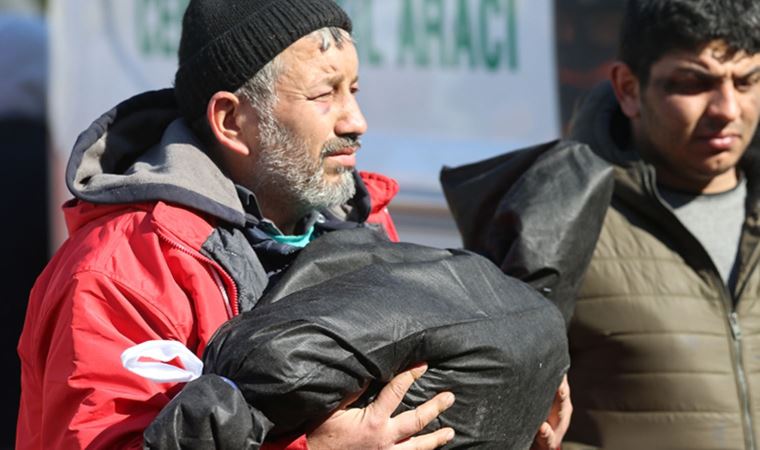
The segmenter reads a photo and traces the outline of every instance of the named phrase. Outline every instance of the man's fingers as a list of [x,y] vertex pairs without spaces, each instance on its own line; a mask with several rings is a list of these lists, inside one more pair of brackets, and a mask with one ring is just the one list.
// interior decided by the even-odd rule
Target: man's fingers
[[398,374],[383,388],[376,399],[369,406],[373,415],[387,419],[396,409],[413,383],[423,375],[427,369],[427,364],[421,364]]
[[552,444],[555,439],[554,433],[551,426],[546,422],[544,422],[539,429],[530,448],[530,450],[553,450]]
[[392,425],[396,433],[395,440],[399,441],[417,433],[424,428],[440,414],[451,406],[455,400],[455,395],[449,392],[445,392],[439,394],[413,410],[404,412],[392,419]]
[[444,445],[454,437],[454,431],[450,428],[444,428],[432,433],[409,438],[423,429],[441,413],[450,407],[455,401],[454,395],[449,392],[440,393],[415,409],[391,418],[391,414],[395,411],[414,382],[422,376],[427,369],[427,364],[421,364],[397,375],[383,388],[376,399],[367,407],[370,420],[389,424],[387,429],[393,442],[401,442],[392,448],[400,450],[433,449]]
[[558,389],[558,393],[561,399],[562,398],[563,399],[570,396],[570,388],[567,375],[565,375]]
[[555,450],[559,449],[569,426],[573,409],[570,394],[570,389],[566,374],[556,392],[547,421],[543,423],[535,437],[531,450]]
[[564,436],[568,430],[573,410],[570,394],[570,388],[567,379],[566,375],[557,393],[560,403],[558,414],[559,420],[557,424],[553,427],[558,441],[556,445],[558,448]]
[[443,428],[431,433],[414,437],[398,444],[393,447],[394,450],[430,450],[438,448],[444,445],[453,439],[455,434],[454,430],[451,428]]
[[552,429],[552,427],[548,427],[548,432],[544,435],[546,442],[547,448],[550,450],[559,450],[560,446],[562,442],[562,436],[558,433],[556,429]]

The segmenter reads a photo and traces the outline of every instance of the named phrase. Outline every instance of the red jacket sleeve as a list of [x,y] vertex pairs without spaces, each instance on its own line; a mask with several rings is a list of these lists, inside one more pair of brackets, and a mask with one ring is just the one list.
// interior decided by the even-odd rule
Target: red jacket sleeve
[[[99,272],[80,272],[73,277],[57,295],[48,294],[44,300],[30,303],[26,327],[19,344],[23,368],[23,386],[18,428],[17,449],[141,449],[143,445],[143,432],[184,384],[155,383],[133,374],[122,367],[120,356],[125,349],[147,340],[168,339],[181,341],[190,349],[198,345],[194,330],[197,323],[189,298],[179,298],[175,291],[171,301],[157,299]],[[297,438],[265,444],[263,448],[270,450],[308,450],[305,435]]]
[[19,346],[24,370],[17,449],[39,449],[48,448],[65,449],[80,448],[101,449],[142,448],[143,431],[180,386],[151,382],[129,372],[121,366],[120,356],[122,351],[138,343],[153,339],[173,339],[187,344],[193,316],[191,311],[178,306],[178,301],[169,312],[134,290],[102,274],[88,272],[75,275],[65,291],[55,296],[58,300],[42,303],[41,307],[30,309],[27,321],[33,324],[29,335],[23,334]]
[[285,439],[273,442],[266,442],[261,446],[261,450],[308,450],[307,440],[305,435],[297,437],[294,441],[294,439]]

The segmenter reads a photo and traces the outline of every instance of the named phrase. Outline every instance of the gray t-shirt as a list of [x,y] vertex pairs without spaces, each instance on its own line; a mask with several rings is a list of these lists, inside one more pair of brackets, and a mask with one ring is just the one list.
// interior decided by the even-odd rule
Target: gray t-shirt
[[682,223],[697,239],[703,246],[712,259],[727,286],[733,288],[735,283],[738,251],[742,228],[746,215],[745,199],[747,194],[746,179],[742,177],[738,186],[729,191],[716,194],[692,194],[671,190],[660,186],[659,190],[662,197],[672,208],[676,216]]

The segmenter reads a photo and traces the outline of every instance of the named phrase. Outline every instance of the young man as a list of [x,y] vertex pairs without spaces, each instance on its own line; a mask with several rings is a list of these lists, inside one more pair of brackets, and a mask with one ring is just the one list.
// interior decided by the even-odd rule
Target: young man
[[760,443],[760,379],[756,354],[760,335],[760,311],[757,306],[760,289],[758,224],[760,168],[755,149],[750,147],[760,113],[760,4],[750,0],[630,0],[626,8],[620,50],[621,61],[611,69],[611,86],[595,91],[576,117],[572,135],[615,166],[614,194],[578,298],[569,330],[572,364],[569,376],[576,409],[567,439],[606,448],[690,448],[755,449]]
[[[470,217],[491,217],[484,226],[459,214],[469,247],[488,254],[508,273],[528,279],[561,307],[567,318],[571,360],[569,383],[573,393],[573,418],[563,448],[648,449],[757,449],[760,444],[760,269],[760,166],[751,143],[760,115],[760,5],[756,0],[628,0],[625,12],[619,60],[613,67],[610,80],[591,94],[573,121],[571,137],[585,145],[567,141],[537,147],[491,162],[490,167],[505,164],[498,176],[517,179],[498,196],[481,192],[482,201],[469,196],[466,202],[451,202],[455,211],[466,211],[469,204],[484,205]],[[472,175],[468,193],[489,188]]]
[[[350,37],[351,21],[332,0],[252,0],[241,2],[191,0],[185,15],[174,90],[144,93],[117,106],[82,133],[74,149],[67,172],[67,183],[76,198],[64,206],[70,237],[58,251],[33,288],[19,350],[22,361],[22,394],[17,449],[114,448],[142,448],[143,432],[166,403],[182,388],[176,384],[156,384],[132,375],[121,366],[120,355],[126,348],[150,340],[178,340],[200,356],[215,330],[229,318],[251,308],[310,240],[333,229],[362,226],[372,211],[381,212],[396,190],[395,182],[376,175],[357,176],[354,158],[367,125],[356,101],[358,60]],[[297,448],[391,448],[415,434],[453,402],[453,394],[440,394],[411,414],[390,418],[403,394],[422,371],[418,368],[399,374],[367,409],[340,411],[307,436],[279,445]],[[454,431],[446,428],[402,443],[396,448],[436,448],[451,439]]]

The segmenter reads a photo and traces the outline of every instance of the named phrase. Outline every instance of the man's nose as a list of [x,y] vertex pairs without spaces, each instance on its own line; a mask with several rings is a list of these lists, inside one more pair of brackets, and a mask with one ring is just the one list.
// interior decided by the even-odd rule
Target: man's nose
[[337,136],[354,134],[353,135],[363,135],[367,130],[367,123],[365,118],[354,95],[349,95],[343,103],[341,113],[335,126],[335,133]]
[[736,90],[732,82],[728,81],[721,84],[720,88],[714,91],[710,100],[709,112],[712,117],[720,119],[726,122],[731,122],[739,118],[741,112],[740,110],[739,101]]

